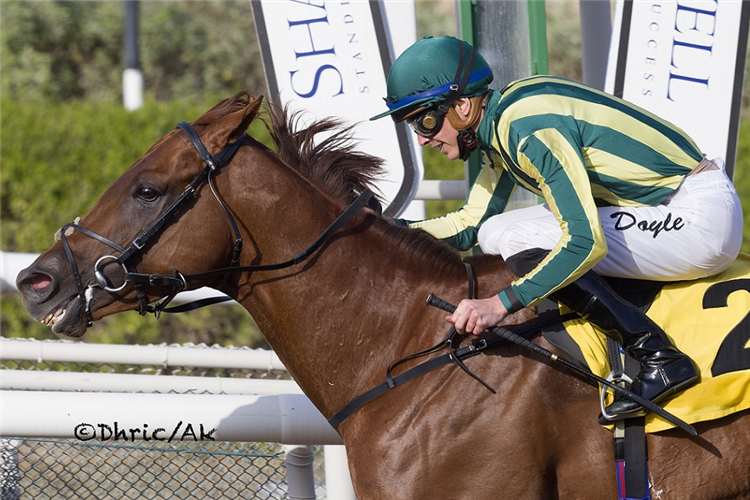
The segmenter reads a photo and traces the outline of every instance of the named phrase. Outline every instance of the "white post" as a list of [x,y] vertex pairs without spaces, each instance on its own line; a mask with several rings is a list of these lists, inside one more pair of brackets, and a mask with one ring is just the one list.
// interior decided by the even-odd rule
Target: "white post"
[[348,465],[345,446],[341,445],[324,445],[325,461],[325,471],[327,500],[356,500],[356,496],[353,487]]
[[138,38],[139,24],[139,7],[138,0],[125,0],[125,18],[124,35],[125,57],[125,69],[123,73],[123,103],[125,108],[129,111],[137,110],[143,106],[143,77],[140,67],[140,62]]
[[294,445],[284,446],[286,454],[285,462],[287,471],[288,498],[291,500],[316,500],[313,469],[314,455],[310,446]]
[[131,111],[139,109],[143,106],[143,77],[142,73],[139,69],[127,68],[123,72],[123,103],[126,110]]

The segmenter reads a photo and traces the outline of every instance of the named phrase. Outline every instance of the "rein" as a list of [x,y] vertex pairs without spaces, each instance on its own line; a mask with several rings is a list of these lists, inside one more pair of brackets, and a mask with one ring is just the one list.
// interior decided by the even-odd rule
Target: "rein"
[[[492,388],[465,367],[462,361],[480,354],[487,349],[507,342],[506,338],[495,336],[485,339],[473,340],[470,345],[456,349],[452,343],[455,328],[452,328],[447,338],[436,346],[400,359],[393,362],[386,372],[386,381],[360,394],[329,418],[328,422],[332,427],[336,428],[355,412],[377,397],[420,376],[430,372],[438,368],[452,363],[457,365],[491,392],[497,394]],[[568,313],[564,315],[553,315],[522,329],[516,330],[514,333],[522,338],[547,326],[560,323],[579,317],[576,313]],[[390,372],[397,365],[404,361],[435,352],[447,347],[450,351],[438,357],[429,359],[413,367],[394,377]]]
[[[120,245],[78,224],[77,220],[62,227],[59,233],[61,243],[73,271],[79,297],[83,302],[87,316],[87,326],[92,326],[93,320],[90,305],[93,288],[100,288],[110,293],[121,292],[129,283],[133,283],[138,295],[140,314],[154,313],[157,318],[163,311],[180,312],[230,300],[229,296],[206,299],[176,308],[166,308],[176,295],[188,288],[188,282],[221,275],[226,276],[230,273],[275,270],[291,267],[304,261],[323,245],[364,207],[369,206],[379,212],[379,205],[370,190],[364,190],[326,230],[309,246],[289,260],[274,264],[239,266],[239,256],[244,244],[236,221],[214,188],[212,174],[230,162],[247,137],[244,133],[237,141],[225,147],[214,156],[210,154],[193,128],[187,122],[179,122],[178,127],[184,131],[206,166],[175,201],[148,227],[126,247]],[[200,273],[184,275],[174,268],[172,275],[147,274],[131,271],[129,263],[163,227],[175,217],[179,211],[204,183],[208,184],[212,193],[225,212],[235,235],[232,260],[230,266]],[[119,252],[120,256],[108,255],[99,258],[94,265],[95,282],[85,287],[67,238],[75,230],[100,242]],[[119,264],[123,269],[124,275],[123,284],[116,288],[100,269],[109,261]],[[150,306],[143,285],[172,287],[172,291],[158,303]]]

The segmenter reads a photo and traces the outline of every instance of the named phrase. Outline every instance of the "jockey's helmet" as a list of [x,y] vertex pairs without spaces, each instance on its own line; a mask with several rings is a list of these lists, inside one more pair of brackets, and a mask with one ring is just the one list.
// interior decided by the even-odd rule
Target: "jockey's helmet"
[[458,97],[474,97],[484,95],[493,79],[493,75],[486,60],[468,43],[451,36],[432,37],[428,36],[412,44],[396,60],[388,74],[386,104],[389,110],[369,119],[374,120],[390,115],[396,122],[400,122],[418,110],[443,104],[449,108]]

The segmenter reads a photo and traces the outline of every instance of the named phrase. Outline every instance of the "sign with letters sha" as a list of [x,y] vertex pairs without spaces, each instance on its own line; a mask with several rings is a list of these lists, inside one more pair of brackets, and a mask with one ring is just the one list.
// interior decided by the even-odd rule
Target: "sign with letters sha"
[[383,111],[385,107],[382,97],[386,95],[386,76],[391,64],[391,53],[381,4],[377,1],[347,0],[253,0],[252,4],[271,100],[281,106],[288,104],[291,111],[304,110],[302,124],[323,118],[334,117],[343,119],[346,124],[356,125],[354,133],[360,151],[385,159],[386,174],[377,185],[384,203],[384,213],[391,216],[399,215],[413,198],[419,180],[415,159],[404,124],[395,125],[392,120],[384,119],[371,122],[368,118]]
[[606,91],[646,109],[680,127],[692,137],[708,158],[723,157],[727,165],[727,172],[732,175],[735,161],[750,13],[750,2],[733,0],[617,0],[607,75]]

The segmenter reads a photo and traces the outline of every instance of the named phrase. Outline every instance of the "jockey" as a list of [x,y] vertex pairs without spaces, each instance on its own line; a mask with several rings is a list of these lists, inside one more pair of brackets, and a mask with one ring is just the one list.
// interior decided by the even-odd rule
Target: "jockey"
[[[423,229],[460,250],[479,244],[484,253],[501,255],[519,278],[490,298],[462,301],[449,319],[460,333],[479,334],[521,308],[533,306],[548,295],[569,307],[613,337],[642,366],[630,390],[655,403],[697,382],[699,374],[693,361],[674,346],[664,331],[636,307],[620,297],[599,275],[660,281],[692,280],[716,274],[728,268],[738,255],[742,241],[743,219],[739,198],[721,159],[707,160],[693,141],[679,128],[623,100],[566,79],[537,75],[513,82],[500,91],[488,89],[493,76],[485,59],[467,43],[448,36],[419,40],[398,57],[388,75],[386,104],[389,109],[372,120],[389,115],[397,122],[406,121],[417,134],[419,145],[437,148],[449,158],[466,160],[476,149],[485,153],[482,167],[461,209],[440,217],[419,221],[396,220],[396,224]],[[539,195],[544,204],[502,213],[514,189],[519,186]],[[617,398],[605,411],[619,419],[644,414],[641,406],[628,398]]]

